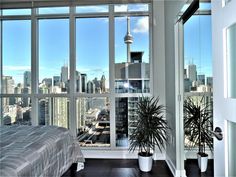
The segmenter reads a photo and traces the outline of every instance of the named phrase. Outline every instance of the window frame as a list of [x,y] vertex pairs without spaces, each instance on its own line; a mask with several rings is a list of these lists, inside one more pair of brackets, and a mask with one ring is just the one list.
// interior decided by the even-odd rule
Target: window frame
[[[32,113],[31,119],[32,125],[38,125],[39,120],[39,99],[50,98],[55,98],[60,97],[69,99],[69,109],[70,113],[68,119],[68,126],[74,136],[77,134],[77,120],[75,119],[76,115],[76,99],[80,98],[95,97],[108,97],[110,102],[110,147],[86,147],[81,149],[86,149],[99,150],[100,149],[115,150],[119,149],[127,151],[128,147],[116,147],[116,136],[115,99],[124,97],[127,98],[132,97],[149,96],[153,95],[153,69],[152,65],[153,61],[152,45],[152,2],[145,2],[149,5],[148,11],[143,11],[114,12],[114,8],[116,4],[108,4],[108,12],[88,13],[76,13],[76,4],[69,5],[69,14],[38,14],[38,8],[31,8],[31,15],[13,15],[3,16],[0,10],[0,35],[2,35],[2,20],[31,20],[31,90],[31,94],[2,94],[1,90],[0,105],[1,117],[2,115],[2,98],[9,97],[30,97],[32,102],[31,115]],[[115,17],[133,16],[134,17],[145,16],[149,16],[149,53],[150,75],[150,93],[116,93],[115,90],[115,36]],[[75,84],[76,62],[76,41],[75,37],[76,33],[76,18],[95,18],[104,17],[109,20],[108,25],[109,63],[109,93],[93,94],[76,92]],[[69,19],[69,61],[70,89],[70,93],[54,94],[56,93],[42,94],[38,92],[39,70],[39,54],[38,56],[39,49],[38,43],[39,33],[38,35],[39,27],[39,19],[59,19],[64,18]],[[2,40],[0,43],[0,69],[2,66]],[[2,82],[2,78],[3,74],[1,68],[0,76],[0,85]]]

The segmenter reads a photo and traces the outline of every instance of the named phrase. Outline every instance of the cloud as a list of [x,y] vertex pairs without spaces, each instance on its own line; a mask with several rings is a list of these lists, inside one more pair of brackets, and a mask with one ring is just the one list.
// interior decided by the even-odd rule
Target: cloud
[[29,66],[4,66],[3,69],[7,71],[30,71],[31,69],[31,67]]
[[148,11],[148,4],[138,4],[136,5],[134,5],[131,9],[130,7],[129,11]]
[[77,7],[77,11],[81,13],[90,12],[108,12],[107,6],[79,6],[81,7]]
[[115,8],[115,12],[127,12],[128,10],[128,5],[116,5]]
[[115,8],[115,12],[125,12],[130,11],[128,12],[137,11],[148,11],[148,5],[146,4],[137,4],[135,5],[116,5]]
[[107,68],[99,68],[95,67],[87,68],[86,67],[82,68],[80,70],[80,68],[76,70],[79,70],[79,72],[84,73],[100,73],[107,72],[110,70]]
[[139,19],[138,19],[137,23],[135,25],[134,29],[131,31],[134,33],[147,33],[149,30],[149,18],[147,17],[143,17]]

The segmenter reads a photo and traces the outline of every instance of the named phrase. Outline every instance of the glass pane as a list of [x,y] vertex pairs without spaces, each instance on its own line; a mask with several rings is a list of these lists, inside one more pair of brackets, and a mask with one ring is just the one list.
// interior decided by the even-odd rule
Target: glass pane
[[136,119],[137,114],[135,113],[136,107],[137,101],[138,103],[138,99],[137,97],[133,97],[129,98],[125,97],[126,98],[116,98],[115,102],[116,116],[116,146],[119,147],[128,147],[128,142],[129,136],[132,131],[133,128],[135,127]]
[[3,115],[2,120],[3,125],[19,124],[30,125],[31,125],[31,101],[30,97],[5,97],[3,98],[2,99],[2,111]]
[[108,6],[106,5],[97,5],[95,6],[77,6],[76,8],[76,12],[79,13],[95,13],[108,12]]
[[[213,84],[212,61],[212,52],[211,45],[212,47],[211,30],[211,15],[193,15],[184,25],[184,91],[185,101],[187,98],[191,98],[195,106],[199,105],[202,109],[208,105],[209,110],[213,110],[213,103],[212,105],[213,97]],[[189,138],[186,135],[185,140],[185,146],[189,146],[191,142]],[[185,129],[185,133],[189,130]],[[184,113],[186,116],[187,114],[185,111]]]
[[31,9],[4,9],[3,11],[2,9],[2,14],[3,16],[14,15],[31,15]]
[[7,93],[11,94],[16,93],[16,94],[25,93],[31,93],[31,24],[30,20],[12,20],[8,21],[2,21],[2,59],[3,65],[2,70],[3,68],[2,87],[2,93]]
[[212,65],[211,34],[211,16],[207,15],[197,15],[192,17],[185,23],[184,30],[184,54],[185,62],[184,60],[185,68],[184,72],[185,88],[185,92],[195,91],[198,92],[212,92],[213,85],[212,84]]
[[209,2],[210,3],[201,2],[199,5],[199,10],[204,10],[202,11],[207,10],[211,10],[211,3]]
[[38,11],[39,14],[62,14],[69,13],[69,7],[51,7],[49,8],[39,8]]
[[68,128],[69,114],[69,101],[67,98],[61,97],[45,97],[47,98],[43,98],[39,99],[39,104],[38,102],[39,110],[39,118],[38,116],[39,125],[54,125],[62,127]]
[[[199,7],[198,11],[202,11],[211,10],[211,3],[205,2],[201,2],[199,3]],[[182,7],[181,12],[185,12],[188,8],[190,5],[191,4],[187,3]]]
[[108,18],[83,18],[81,19],[76,19],[76,71],[77,69],[76,76],[76,91],[82,93],[80,92],[87,93],[105,93],[109,92],[109,46],[108,23]]
[[227,137],[226,137],[228,141],[228,149],[226,151],[228,154],[228,175],[229,177],[233,177],[236,176],[236,160],[235,162],[236,156],[236,150],[235,152],[236,144],[236,123],[234,122],[228,121],[227,124],[228,124],[227,127]]
[[69,19],[48,19],[46,20],[39,20],[39,93],[67,93],[69,88],[69,30]]
[[147,11],[149,10],[148,5],[149,4],[124,4],[122,5],[115,5],[115,12],[127,12],[138,11],[136,12],[141,11]]
[[110,103],[108,98],[106,97],[93,97],[91,98],[78,98],[76,101],[77,117],[78,139],[80,143],[81,146],[88,147],[106,147],[110,146]]
[[236,42],[236,24],[233,24],[227,29],[226,34],[226,61],[227,65],[226,68],[227,82],[227,97],[232,98],[236,98],[236,78],[235,80],[236,72],[236,52],[235,48]]
[[[126,92],[135,93],[146,93],[150,92],[150,75],[149,52],[149,19],[146,15],[141,17],[116,17],[115,20],[115,85],[116,93],[128,93]],[[129,23],[128,28],[126,27]]]

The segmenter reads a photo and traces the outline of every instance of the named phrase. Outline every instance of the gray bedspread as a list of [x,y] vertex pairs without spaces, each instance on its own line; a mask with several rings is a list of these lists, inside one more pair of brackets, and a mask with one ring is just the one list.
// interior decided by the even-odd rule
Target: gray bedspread
[[51,126],[24,126],[0,126],[0,176],[3,177],[58,177],[67,171],[72,164],[78,162],[84,162],[84,159],[77,141],[70,133],[67,129],[61,127]]

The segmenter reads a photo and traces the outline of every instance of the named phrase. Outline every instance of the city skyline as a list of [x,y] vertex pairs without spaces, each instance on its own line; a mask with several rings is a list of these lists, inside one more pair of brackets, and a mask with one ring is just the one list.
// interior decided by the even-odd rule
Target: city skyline
[[[108,35],[108,19],[104,18],[93,18],[89,19],[75,20],[78,27],[76,42],[77,46],[76,49],[77,61],[76,70],[82,73],[87,73],[88,77],[91,81],[95,76],[105,74],[106,78],[109,78],[109,55],[108,46],[109,42]],[[60,71],[61,65],[69,65],[69,27],[67,19],[59,19],[55,20],[39,20],[39,82],[44,78],[56,76]],[[16,21],[3,21],[3,75],[9,75],[13,76],[16,83],[22,82],[23,71],[31,71],[31,52],[30,21],[24,20]],[[132,46],[132,51],[138,51],[140,50],[145,51],[145,58],[146,62],[149,62],[148,41],[148,28],[145,26],[148,25],[148,20],[142,20],[148,17],[132,17],[131,26],[132,34],[136,39]],[[126,60],[126,47],[123,40],[126,33],[126,27],[122,30],[121,30],[126,24],[126,17],[116,18],[115,47],[116,50],[115,55],[115,62],[120,62]],[[96,37],[98,32],[102,37]],[[95,25],[97,32],[93,32]],[[15,32],[16,28],[18,31],[17,36]],[[139,42],[144,40],[144,43]]]
[[209,15],[195,15],[197,16],[192,16],[184,25],[184,65],[186,69],[188,65],[195,64],[197,68],[197,73],[200,74],[204,74],[209,77],[212,77],[212,51],[211,46],[212,48],[211,25],[211,16]]
[[[108,21],[106,18],[98,19],[91,18],[90,20],[86,19],[77,21],[78,26],[80,23],[81,29],[77,32],[83,34],[76,39],[78,40],[85,41],[86,45],[81,44],[77,41],[77,45],[76,52],[78,56],[76,62],[78,63],[75,69],[82,73],[87,73],[88,77],[88,80],[91,80],[96,76],[104,74],[109,79],[108,38]],[[5,32],[3,36],[3,76],[13,76],[16,84],[23,83],[23,75],[24,71],[31,71],[30,27],[30,21],[24,20],[20,20],[20,22],[14,21],[10,23],[5,23],[9,21],[3,21],[3,32]],[[69,52],[69,35],[60,35],[68,32],[67,22],[63,21],[66,19],[59,19],[58,21],[50,20],[46,21],[44,20],[40,21],[40,27],[45,28],[41,29],[42,33],[41,36],[45,35],[45,37],[39,40],[39,43],[46,44],[42,47],[48,50],[41,49],[42,51],[39,56],[44,57],[39,62],[39,83],[45,78],[56,76],[60,73],[60,69],[62,65],[69,64],[68,56]],[[211,61],[211,36],[207,34],[210,32],[211,28],[203,28],[207,25],[210,26],[210,18],[206,17],[199,19],[199,17],[192,17],[186,25],[185,30],[185,43],[186,47],[185,54],[185,66],[188,64],[196,64],[198,73],[208,76],[212,76]],[[144,62],[149,62],[149,55],[147,41],[148,33],[148,29],[145,25],[149,22],[143,17],[137,18],[132,16],[131,21],[131,33],[134,37],[135,40],[131,46],[131,51],[144,51]],[[125,17],[117,17],[115,20],[115,63],[122,62],[126,59],[126,47],[123,40],[126,33],[126,28]],[[96,39],[96,34],[86,29],[93,29],[94,25],[100,26],[99,33],[107,40]],[[197,34],[193,38],[197,40],[195,44],[203,47],[194,50],[194,45],[189,38],[193,33]],[[95,43],[90,51],[96,51],[94,52],[90,52],[86,51],[86,46],[89,46],[89,42],[92,41]],[[94,53],[100,49],[100,45],[104,47],[101,51],[105,51],[94,57]],[[202,23],[200,30],[191,27],[198,23]],[[59,29],[59,31],[54,29],[51,33],[46,33],[47,28]],[[65,36],[61,39],[57,39],[59,36]],[[14,52],[11,52],[13,47],[13,41],[14,43]],[[17,28],[18,30],[18,34],[14,33]],[[98,50],[95,46],[99,46]],[[10,40],[4,43],[8,39]],[[79,52],[80,50],[85,52]],[[79,61],[78,57],[81,58]]]

